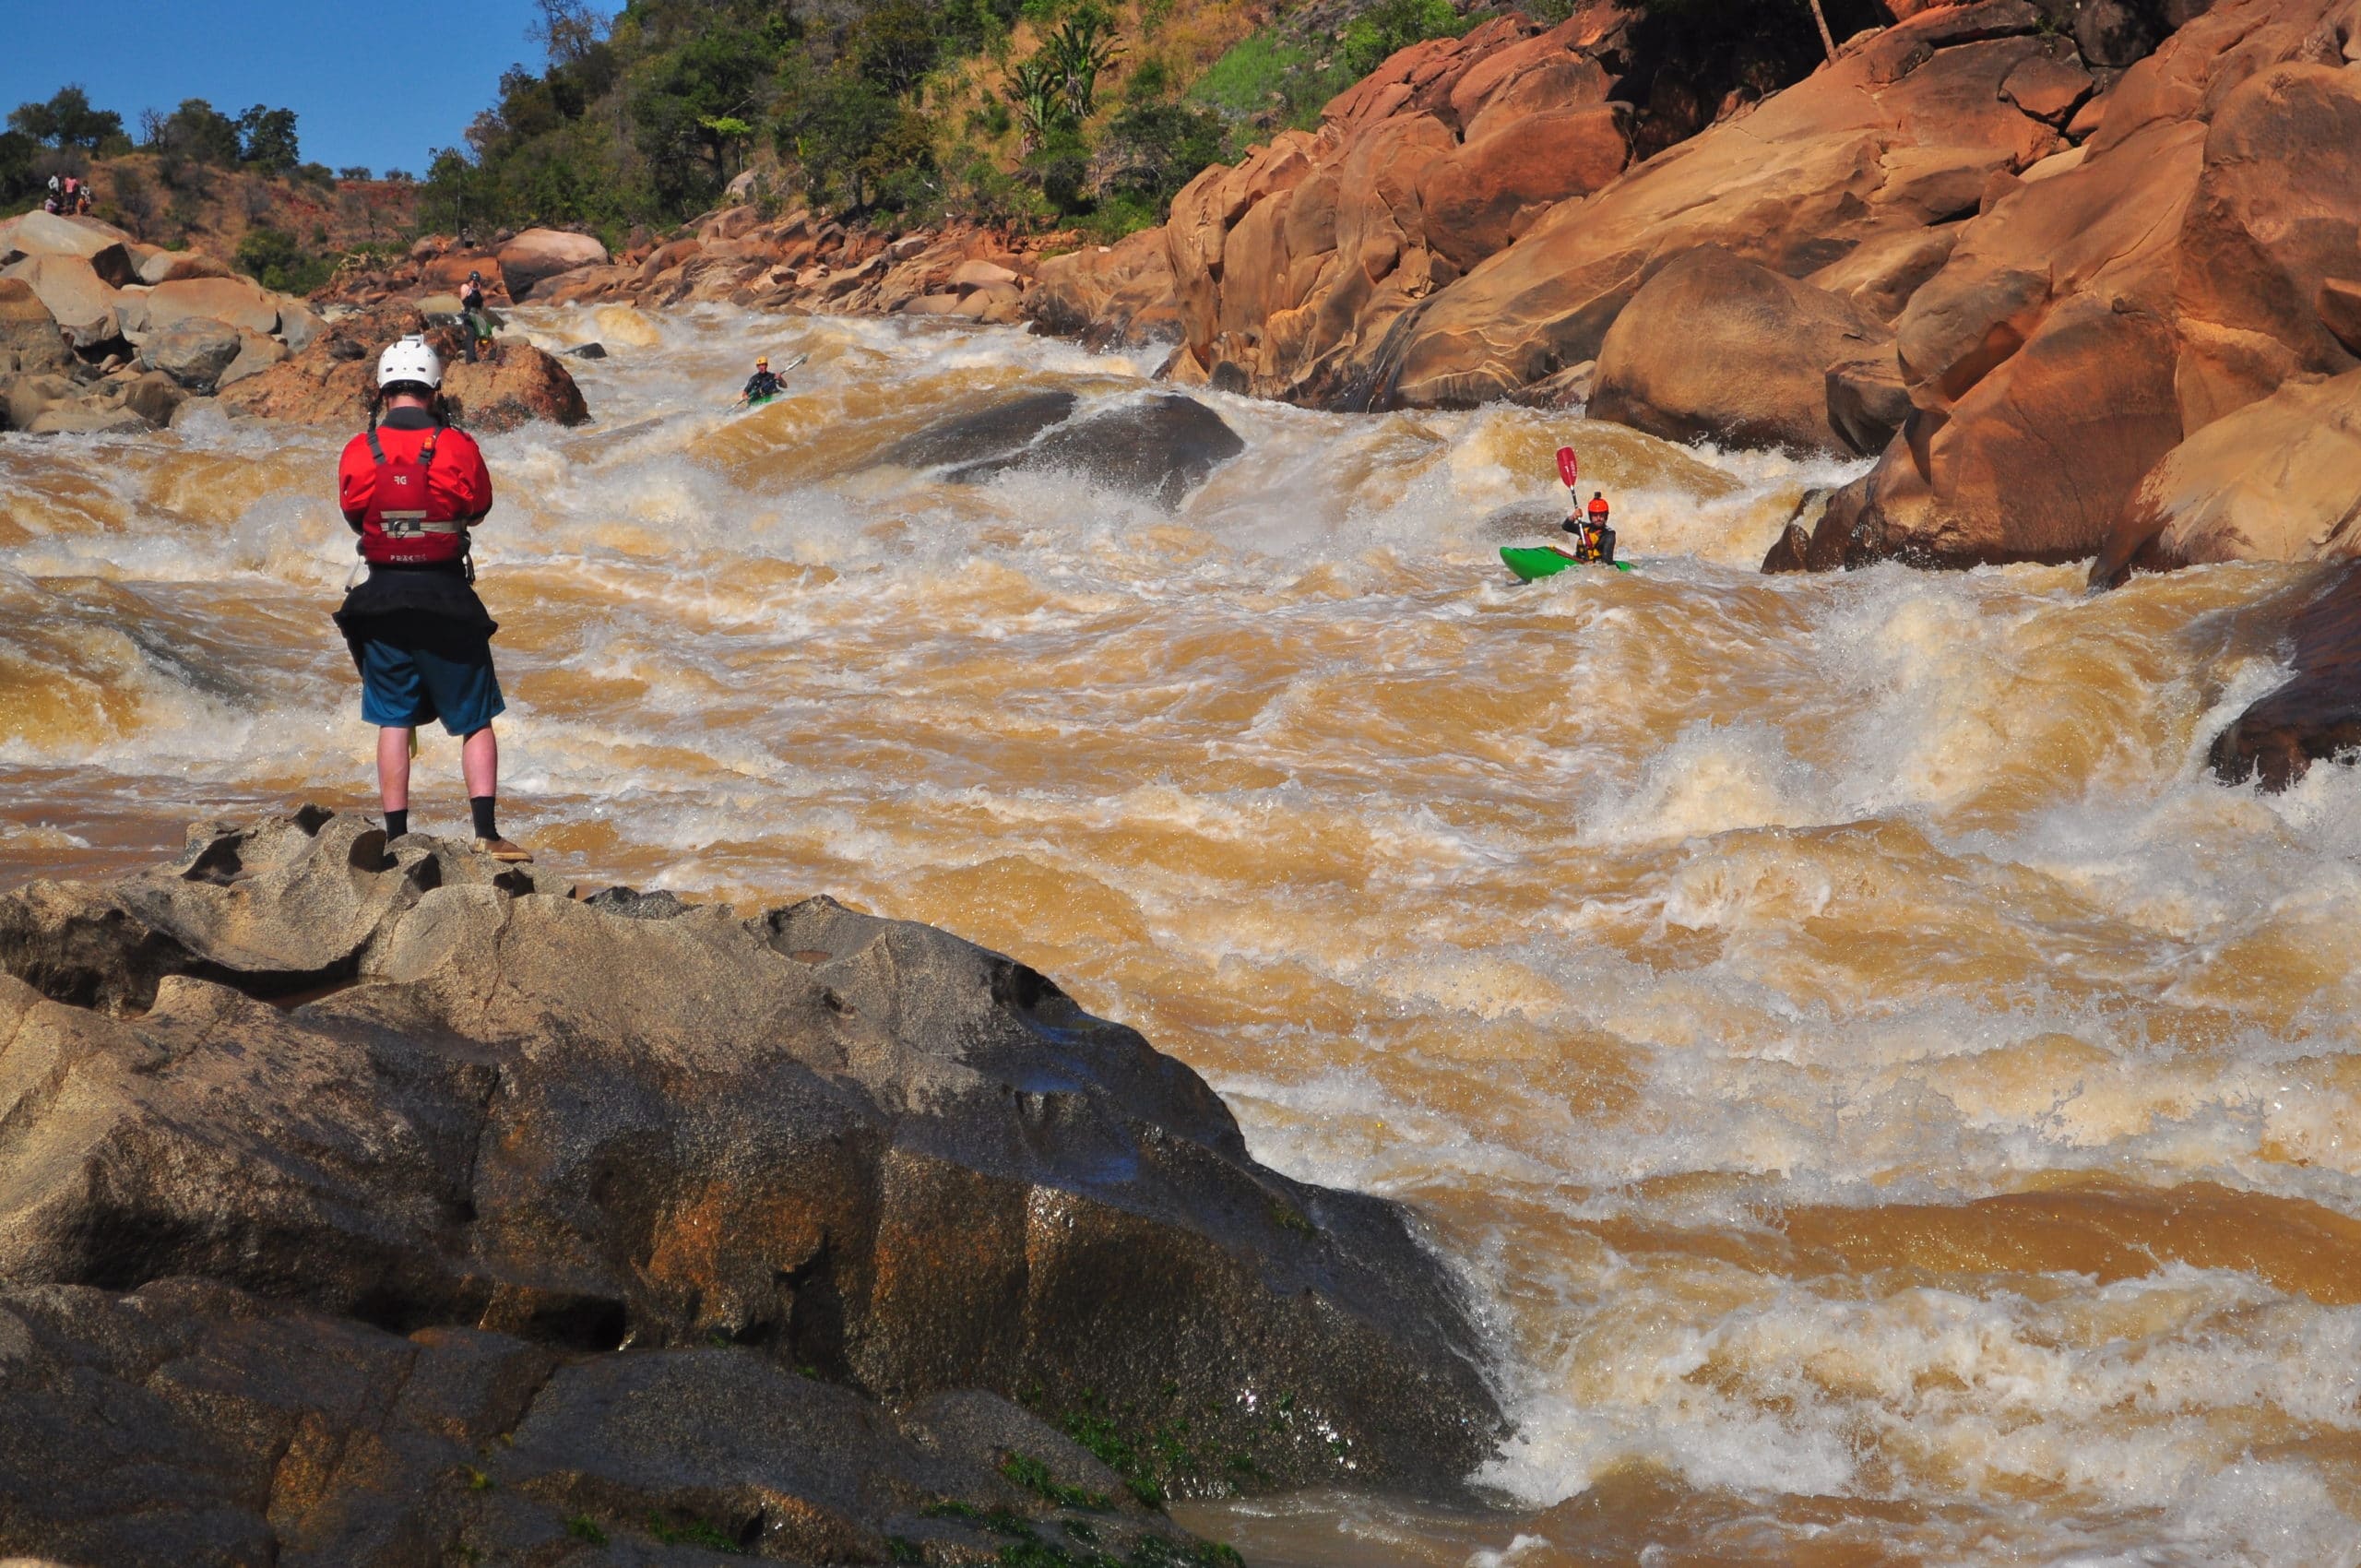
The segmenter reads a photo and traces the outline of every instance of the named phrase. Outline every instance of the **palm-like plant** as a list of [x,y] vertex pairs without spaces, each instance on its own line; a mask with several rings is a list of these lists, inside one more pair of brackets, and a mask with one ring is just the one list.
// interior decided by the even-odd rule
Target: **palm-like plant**
[[1087,8],[1063,23],[1046,39],[1036,59],[1047,59],[1069,113],[1077,121],[1088,118],[1094,105],[1097,78],[1123,53],[1111,37],[1111,22],[1094,8]]
[[1019,120],[1023,150],[1029,154],[1052,133],[1069,123],[1070,112],[1062,79],[1043,50],[1015,66],[1010,72],[1004,93]]

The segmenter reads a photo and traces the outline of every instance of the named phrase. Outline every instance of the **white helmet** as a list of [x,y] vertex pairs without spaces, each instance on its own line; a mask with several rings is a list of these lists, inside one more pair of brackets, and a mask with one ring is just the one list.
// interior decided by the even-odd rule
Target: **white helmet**
[[431,389],[439,389],[443,375],[443,363],[423,337],[404,337],[390,345],[382,352],[377,368],[377,386],[381,389],[398,383],[421,383]]

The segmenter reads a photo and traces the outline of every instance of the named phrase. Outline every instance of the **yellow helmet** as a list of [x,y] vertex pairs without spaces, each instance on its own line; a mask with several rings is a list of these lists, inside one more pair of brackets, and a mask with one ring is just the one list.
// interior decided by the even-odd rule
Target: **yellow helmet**
[[767,369],[769,364],[767,355],[758,356],[754,366],[758,370]]

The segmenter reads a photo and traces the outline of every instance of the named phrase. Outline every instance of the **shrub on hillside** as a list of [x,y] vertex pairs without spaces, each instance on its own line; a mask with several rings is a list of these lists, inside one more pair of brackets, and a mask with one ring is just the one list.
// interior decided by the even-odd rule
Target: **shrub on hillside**
[[306,252],[293,235],[277,228],[262,227],[249,230],[236,250],[235,264],[267,290],[294,294],[306,294],[325,285],[334,269],[326,258]]
[[1460,35],[1475,18],[1462,16],[1448,0],[1382,0],[1348,22],[1324,60],[1316,60],[1309,48],[1287,41],[1276,26],[1252,34],[1223,54],[1192,89],[1191,97],[1216,110],[1231,122],[1252,123],[1258,128],[1309,127],[1316,125],[1326,103],[1367,75],[1397,51],[1430,38]]
[[31,137],[19,131],[0,132],[0,203],[15,203],[42,190],[42,183],[36,170],[39,144]]

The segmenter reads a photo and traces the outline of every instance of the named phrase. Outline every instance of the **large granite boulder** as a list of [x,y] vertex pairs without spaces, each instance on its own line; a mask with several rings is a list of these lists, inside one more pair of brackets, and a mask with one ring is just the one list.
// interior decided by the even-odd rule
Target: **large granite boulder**
[[30,257],[63,257],[87,262],[105,282],[116,287],[136,280],[136,268],[127,248],[128,236],[113,227],[85,217],[65,217],[34,210],[0,223],[0,266]]
[[[1197,1075],[1123,1027],[1089,1016],[1034,970],[942,932],[812,899],[752,919],[618,889],[581,901],[458,848],[308,808],[291,819],[195,829],[179,862],[107,885],[34,884],[0,900],[0,1287],[125,1292],[191,1276],[338,1320],[338,1333],[497,1335],[555,1358],[736,1344],[740,1371],[697,1372],[759,1406],[786,1367],[896,1407],[967,1388],[1019,1398],[1092,1439],[1141,1495],[1330,1483],[1450,1489],[1491,1448],[1499,1421],[1458,1290],[1392,1204],[1295,1182],[1252,1160],[1228,1111]],[[570,1474],[558,1506],[628,1511],[653,1482],[627,1458],[569,1459],[607,1395],[587,1395],[540,1427],[514,1425],[520,1463]],[[720,1491],[775,1483],[717,1465]],[[97,1396],[54,1419],[103,1424]],[[601,1388],[673,1373],[607,1370]]]
[[2361,554],[2361,369],[2331,379],[2291,381],[2272,395],[2208,425],[2177,447],[2142,480],[2090,574],[2093,587],[2113,587],[2133,571],[2160,571],[2200,563],[2247,560],[2290,562],[2339,560]]
[[1668,260],[1707,244],[1797,279],[1835,264],[1862,244],[1949,222],[1973,211],[1994,174],[2027,168],[2062,144],[2050,116],[2028,112],[2003,89],[2035,66],[2070,67],[2071,45],[2044,30],[2043,14],[2025,0],[1979,0],[1976,4],[1931,7],[1848,50],[1808,79],[1632,168],[1586,198],[1560,200],[1507,246],[1445,281],[1391,323],[1380,342],[1365,331],[1355,371],[1328,400],[1373,407],[1472,404],[1512,394],[1599,355],[1608,328],[1643,283]]
[[183,387],[200,394],[211,393],[239,356],[245,343],[238,330],[215,320],[187,316],[148,336],[139,350],[140,366],[163,373]]
[[234,271],[225,263],[203,252],[157,250],[139,258],[136,268],[137,280],[149,285],[234,277]]
[[1169,254],[1161,231],[1142,231],[1110,246],[1088,247],[1041,262],[1034,287],[1024,296],[1024,311],[1041,332],[1077,337],[1094,350],[1125,349],[1177,340],[1182,329]]
[[29,256],[0,270],[0,279],[12,279],[29,287],[75,349],[92,348],[116,339],[122,328],[117,308],[122,298],[116,288],[101,278],[88,260],[73,255],[41,255]]
[[1710,440],[1728,445],[1845,455],[1877,452],[1893,432],[1857,400],[1842,428],[1832,412],[1830,370],[1859,359],[1892,361],[1892,335],[1848,302],[1709,245],[1669,263],[1638,291],[1603,340],[1587,413],[1675,441]]
[[0,375],[53,374],[65,370],[72,361],[72,348],[43,302],[26,280],[0,276]]
[[523,230],[499,250],[496,256],[499,271],[513,297],[521,300],[544,281],[581,267],[606,265],[610,258],[604,244],[593,236],[541,228]]
[[247,279],[201,277],[156,284],[146,295],[145,328],[159,331],[181,320],[195,317],[217,322],[266,336],[278,330],[280,309],[279,298]]
[[1896,556],[1930,564],[2088,558],[2109,547],[2143,482],[2180,443],[2300,376],[2340,376],[2361,362],[2337,331],[2345,291],[2361,279],[2361,77],[2346,60],[2361,53],[2351,7],[2326,0],[2223,0],[2123,75],[2089,139],[2049,178],[2037,169],[1966,223],[1944,267],[1914,292],[1895,326],[1914,412],[1874,471],[1833,500],[1809,544],[1811,564],[1834,567]]
[[1493,14],[1461,38],[1430,40],[1401,51],[1326,106],[1317,132],[1287,131],[1235,165],[1209,168],[1176,196],[1164,232],[1184,339],[1171,370],[1176,380],[1313,402],[1347,401],[1387,328],[1543,220],[1542,214],[1613,181],[1631,158],[1631,126],[1613,101],[1633,62],[1632,13],[1612,5],[1586,5],[1556,27],[1543,28],[1516,14]]

